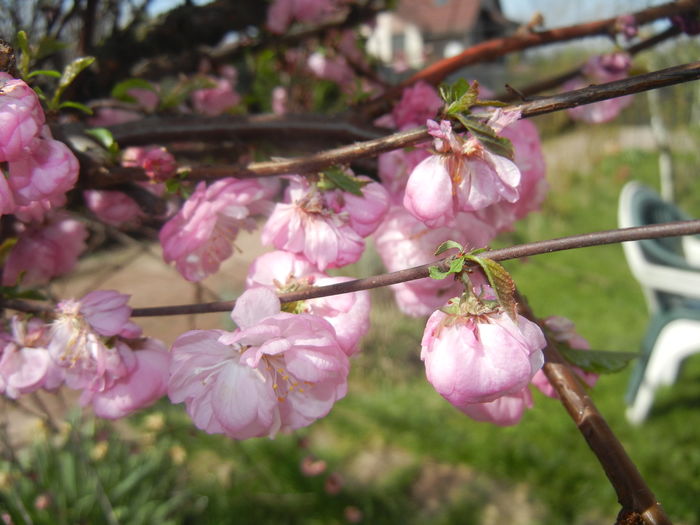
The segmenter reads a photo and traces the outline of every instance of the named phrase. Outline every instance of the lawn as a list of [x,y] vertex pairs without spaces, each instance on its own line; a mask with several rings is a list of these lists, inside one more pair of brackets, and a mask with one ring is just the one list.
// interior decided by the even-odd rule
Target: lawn
[[[19,524],[28,513],[35,523],[106,523],[110,507],[119,523],[306,524],[348,523],[463,524],[588,524],[613,522],[618,508],[613,490],[589,449],[558,402],[535,393],[535,406],[517,427],[501,428],[471,421],[440,398],[425,380],[418,349],[423,322],[402,317],[393,306],[389,291],[373,291],[373,327],[352,367],[349,395],[324,420],[294,435],[240,442],[201,433],[190,424],[181,408],[161,404],[132,420],[133,428],[113,433],[109,425],[73,416],[73,426],[50,444],[44,440],[18,454],[23,471],[5,461],[0,472],[0,502]],[[506,264],[538,315],[564,315],[571,318],[595,349],[637,351],[648,317],[640,290],[628,271],[620,245],[538,256]],[[700,360],[690,360],[675,387],[661,391],[648,422],[636,429],[625,422],[623,398],[629,371],[601,378],[591,395],[675,523],[700,523],[697,495],[700,491],[700,449],[697,445],[700,426]],[[550,174],[551,192],[541,214],[535,214],[498,242],[498,246],[616,227],[616,199],[626,180],[635,179],[656,186],[657,157],[649,152],[626,150],[605,157],[579,172]],[[679,184],[687,210],[699,216],[700,191],[688,179],[697,157],[679,156]],[[376,260],[368,260],[357,271],[362,274],[377,270]]]

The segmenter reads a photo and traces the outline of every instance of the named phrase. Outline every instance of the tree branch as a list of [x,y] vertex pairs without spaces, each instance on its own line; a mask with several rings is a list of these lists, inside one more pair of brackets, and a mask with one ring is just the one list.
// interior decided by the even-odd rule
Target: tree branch
[[[550,78],[538,81],[516,90],[507,85],[508,92],[496,95],[494,99],[506,102],[529,96],[558,87],[565,82],[581,74],[582,70],[586,63]],[[632,56],[646,50],[652,48],[662,42],[679,35],[682,31],[676,26],[672,26],[664,31],[637,43],[624,50]]]
[[[644,523],[650,525],[659,525],[671,523],[660,504],[606,421],[555,346],[548,338],[544,352],[545,356],[544,373],[558,394],[560,400],[602,466],[617,495],[618,501],[622,507],[617,523]],[[538,322],[527,302],[519,297],[521,313],[528,319]]]
[[[629,228],[603,231],[535,242],[483,252],[480,256],[497,261],[501,261],[572,249],[582,248],[628,241],[694,234],[700,233],[700,220],[692,220]],[[430,266],[437,266],[445,271],[449,266],[450,256],[434,262],[395,272],[325,286],[315,287],[300,291],[280,295],[280,300],[285,303],[382,287],[428,277]],[[220,301],[218,302],[142,308],[134,308],[132,315],[136,317],[149,316],[176,315],[230,311],[235,306],[235,301]],[[7,305],[10,309],[15,306]]]

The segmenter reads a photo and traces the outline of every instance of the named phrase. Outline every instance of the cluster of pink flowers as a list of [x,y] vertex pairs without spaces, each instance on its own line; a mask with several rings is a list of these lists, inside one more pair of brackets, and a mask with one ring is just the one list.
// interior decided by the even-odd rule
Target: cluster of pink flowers
[[11,331],[0,333],[0,391],[12,398],[41,389],[52,390],[62,385],[81,391],[81,405],[91,404],[96,415],[106,418],[120,418],[154,402],[166,393],[170,354],[162,342],[151,338],[141,338],[141,329],[129,320],[131,309],[127,306],[128,296],[112,291],[94,291],[79,300],[64,300],[57,305],[55,320],[48,324],[37,318],[26,320],[16,316],[11,319]]
[[[375,235],[376,247],[387,269],[393,271],[434,260],[433,250],[444,240],[452,239],[471,249],[484,247],[500,232],[510,230],[514,222],[539,207],[546,194],[545,167],[537,130],[530,122],[518,120],[518,113],[497,111],[488,124],[512,141],[515,153],[513,161],[490,152],[474,137],[464,139],[453,131],[450,122],[437,123],[431,120],[442,105],[436,89],[424,83],[418,83],[404,91],[402,98],[391,113],[379,119],[375,124],[405,129],[427,123],[434,139],[434,154],[424,148],[391,151],[379,157],[379,175],[390,196],[392,207]],[[449,298],[459,293],[461,287],[452,280],[437,281],[422,279],[392,286],[398,306],[406,315],[427,316]]]
[[5,262],[2,280],[4,285],[15,285],[23,274],[22,285],[42,284],[71,270],[83,248],[87,233],[83,225],[66,214],[54,210],[65,203],[65,195],[77,182],[79,167],[77,159],[64,143],[53,139],[37,95],[23,80],[13,78],[6,73],[0,73],[0,162],[7,164],[7,174],[0,172],[0,214],[14,214],[16,219],[13,226],[18,240]]
[[364,238],[374,232],[388,210],[389,198],[383,187],[366,177],[358,177],[367,184],[362,188],[363,197],[338,189],[324,191],[301,176],[288,176],[289,181],[285,201],[276,205],[262,232],[262,242],[278,249],[304,254],[307,259],[321,270],[345,266],[359,260],[365,248]]
[[233,250],[232,245],[240,229],[252,230],[255,226],[254,215],[264,213],[271,205],[269,198],[277,191],[277,180],[240,180],[226,177],[207,187],[204,182],[199,183],[194,192],[183,205],[179,212],[164,225],[159,233],[165,261],[175,263],[177,269],[187,280],[198,281],[217,271],[222,261],[231,256]]
[[23,80],[13,78],[6,73],[0,73],[0,162],[7,162],[8,175],[6,179],[3,173],[0,188],[0,212],[5,214],[14,212],[17,207],[26,206],[36,202],[52,202],[58,200],[76,184],[79,168],[78,161],[65,144],[52,138],[49,128],[45,124],[44,113],[36,94]]
[[214,330],[189,332],[179,337],[172,347],[172,362],[168,393],[172,403],[184,402],[188,413],[197,427],[209,433],[222,433],[236,439],[274,435],[278,432],[301,428],[328,414],[334,403],[347,393],[348,357],[339,344],[332,326],[320,316],[303,313],[296,314],[281,311],[279,299],[273,291],[264,287],[249,289],[238,298],[231,316],[239,328],[232,332]]

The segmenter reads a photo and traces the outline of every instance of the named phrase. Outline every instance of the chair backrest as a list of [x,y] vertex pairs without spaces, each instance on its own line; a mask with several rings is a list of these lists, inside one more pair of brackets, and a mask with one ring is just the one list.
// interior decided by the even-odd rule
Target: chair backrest
[[[665,310],[672,306],[678,306],[680,302],[687,301],[687,297],[700,297],[700,287],[695,284],[700,282],[700,273],[698,268],[688,262],[684,256],[682,236],[622,243],[630,269],[641,285],[651,311]],[[618,214],[618,223],[620,227],[630,227],[689,219],[686,215],[673,205],[665,201],[653,190],[637,182],[633,181],[626,184],[620,195]]]

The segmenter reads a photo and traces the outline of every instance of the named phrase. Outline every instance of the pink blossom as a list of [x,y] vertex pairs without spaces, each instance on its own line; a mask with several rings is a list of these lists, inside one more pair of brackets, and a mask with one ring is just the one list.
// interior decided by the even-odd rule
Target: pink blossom
[[502,396],[517,393],[525,388],[536,371],[540,369],[544,360],[541,349],[545,346],[545,338],[537,325],[518,315],[516,323],[505,313],[499,310],[489,311],[476,315],[462,312],[464,304],[455,297],[448,307],[450,314],[438,309],[429,318],[423,335],[421,357],[425,361],[427,379],[439,393],[452,404],[461,410],[468,404],[491,402]]
[[[521,176],[519,169],[510,159],[489,152],[475,137],[464,140],[452,132],[449,122],[443,121],[438,129],[436,122],[431,125],[436,139],[435,143],[438,154],[432,155],[419,163],[412,172],[407,182],[403,204],[413,215],[431,227],[443,226],[453,219],[459,211],[476,211],[503,200],[512,203],[518,201]],[[497,111],[488,124],[498,132],[518,117],[518,113],[506,113]]]
[[197,427],[211,433],[223,433],[235,439],[275,435],[279,430],[292,430],[306,426],[329,412],[335,402],[344,396],[347,389],[348,359],[337,343],[332,327],[321,318],[311,315],[280,312],[280,304],[275,293],[266,288],[253,288],[240,296],[231,316],[240,328],[230,333],[213,330],[189,332],[179,337],[174,344],[168,392],[172,403],[185,402],[187,411]]
[[176,268],[187,280],[198,281],[217,271],[221,263],[232,255],[232,244],[241,228],[251,230],[256,226],[251,214],[263,212],[269,204],[268,199],[276,185],[275,181],[263,181],[251,179],[241,180],[226,177],[207,187],[204,182],[200,182],[195,191],[184,204],[180,211],[162,227],[160,234],[160,241],[163,248],[163,256],[166,262],[175,262]]
[[362,196],[339,190],[332,190],[324,192],[324,202],[338,214],[347,214],[349,224],[354,231],[362,237],[366,237],[374,232],[388,211],[389,205],[389,196],[384,187],[365,176],[358,176],[357,179],[365,183],[362,189]]
[[395,127],[402,130],[423,125],[429,119],[434,118],[442,106],[443,102],[435,88],[423,81],[421,81],[403,90],[402,97],[392,111],[392,115]]
[[48,350],[55,364],[63,368],[66,385],[71,388],[84,390],[82,397],[83,404],[91,400],[93,392],[101,392],[111,388],[116,381],[132,372],[135,366],[134,356],[129,347],[123,344],[108,346],[106,338],[116,336],[135,337],[139,335],[140,329],[129,320],[131,310],[126,304],[128,296],[112,291],[95,291],[89,293],[80,300],[63,300],[56,306],[56,319],[52,322]]
[[142,166],[150,179],[156,182],[162,182],[172,177],[175,173],[177,166],[174,156],[163,147],[155,147],[149,149],[145,154],[142,161]]
[[533,407],[532,394],[528,388],[525,388],[520,391],[502,396],[490,402],[482,403],[466,404],[457,408],[474,420],[482,422],[489,422],[501,426],[509,426],[517,424],[521,419],[525,409],[529,409]]
[[13,78],[6,73],[0,73],[0,162],[7,162],[16,161],[30,154],[34,146],[34,141],[39,135],[45,120],[44,114],[36,93],[22,80]]
[[[363,224],[364,218],[355,212],[351,213],[339,199],[337,192],[331,191],[328,198],[315,186],[311,186],[306,179],[296,175],[290,176],[287,203],[277,203],[262,232],[262,243],[295,253],[301,253],[321,270],[331,267],[341,267],[357,261],[364,251],[364,242],[361,235],[353,229],[353,224],[365,231],[365,227],[370,228],[377,215],[376,208],[383,199],[372,197],[367,199],[369,223]],[[345,199],[349,194],[343,193]]]
[[319,78],[332,81],[338,83],[341,87],[346,88],[352,85],[355,74],[353,70],[343,56],[327,56],[318,50],[310,55],[307,61],[308,68]]
[[192,100],[195,111],[208,116],[214,116],[221,115],[240,103],[241,98],[239,94],[235,92],[233,84],[230,80],[223,78],[211,78],[211,81],[215,84],[214,87],[195,90],[192,94]]
[[119,226],[137,223],[140,218],[144,215],[137,203],[130,197],[124,193],[119,191],[103,190],[85,190],[83,194],[86,206],[103,222],[115,226]]
[[[570,320],[564,317],[558,316],[551,316],[544,320],[550,338],[573,349],[584,350],[589,350],[590,348],[588,341],[576,332],[574,323]],[[532,379],[532,383],[545,395],[552,398],[559,398],[557,393],[542,370],[539,370]],[[574,371],[589,387],[593,387],[596,383],[598,379],[598,374],[587,372],[576,366],[571,366]]]
[[126,375],[119,378],[108,388],[100,392],[93,393],[89,400],[93,407],[95,415],[102,418],[113,419],[124,417],[153,403],[167,393],[167,388],[171,356],[163,343],[155,339],[146,338],[135,343],[136,349],[133,353],[134,361],[133,369]]
[[[350,356],[360,351],[359,342],[369,329],[370,296],[368,291],[359,291],[296,302],[292,304],[295,313],[306,313],[318,316],[329,322],[334,329],[338,342],[345,353]],[[282,251],[274,251],[256,258],[250,266],[246,283],[247,287],[264,286],[270,287],[281,293],[299,290],[314,286],[323,286],[352,280],[346,277],[330,277],[318,270],[301,255]]]
[[146,174],[152,182],[163,182],[175,175],[177,165],[174,156],[163,147],[157,146],[151,146],[149,147],[128,147],[123,151],[121,159],[121,165],[127,167],[139,167],[145,170]]
[[395,150],[382,154],[378,158],[378,173],[384,187],[390,195],[391,203],[401,205],[403,202],[406,184],[410,174],[417,165],[422,161],[431,156],[426,149],[413,149]]
[[[429,228],[400,206],[393,206],[375,234],[375,246],[387,270],[391,272],[436,261],[435,250],[445,240],[455,240],[468,247],[474,249],[486,246],[496,234],[495,229],[472,214],[461,212],[453,222],[449,225],[438,228]],[[398,284],[391,287],[399,308],[408,315],[415,316],[428,315],[452,297],[459,294],[462,288],[460,284],[451,279],[437,280],[427,278]]]
[[268,9],[266,26],[271,32],[280,34],[284,32],[293,20],[301,22],[316,22],[320,19],[333,11],[338,0],[274,0]]
[[33,223],[37,224],[45,221],[50,216],[52,211],[64,206],[66,202],[66,198],[65,194],[57,194],[50,198],[46,199],[41,199],[22,206],[17,206],[13,213],[18,220],[24,223]]
[[11,334],[0,333],[0,389],[9,397],[15,399],[21,395],[35,391],[42,387],[55,388],[59,385],[62,379],[61,373],[53,363],[46,347],[48,340],[47,336],[48,328],[43,322],[36,318],[26,321],[14,315],[11,321],[12,330]]
[[78,179],[79,165],[76,157],[64,143],[51,139],[37,139],[31,153],[19,159],[9,163],[10,186],[12,187],[16,204],[27,205],[34,201],[45,199],[51,200],[58,197],[73,188]]
[[104,107],[96,110],[93,116],[88,119],[90,126],[97,127],[105,127],[139,120],[143,118],[143,114],[137,111],[115,108]]
[[288,93],[286,89],[282,86],[276,86],[272,91],[271,100],[272,112],[277,115],[283,115],[287,113],[288,99]]
[[[563,89],[567,91],[584,88],[591,84],[600,84],[627,78],[631,62],[630,54],[622,52],[609,53],[611,54],[595,56],[588,60],[582,71],[582,76],[572,79],[563,85]],[[574,119],[589,123],[603,123],[615,119],[622,110],[631,104],[633,99],[632,95],[625,96],[567,109],[570,116]]]
[[[103,336],[113,336],[118,335],[129,338],[140,337],[141,329],[130,320],[132,310],[128,305],[129,295],[119,293],[113,290],[98,290],[86,294],[79,302],[78,310],[96,333]],[[73,312],[73,305],[69,306],[67,301],[64,309]],[[63,303],[58,304],[60,310]]]
[[73,269],[79,256],[85,249],[85,240],[88,235],[84,225],[80,222],[62,213],[56,213],[49,220],[47,224],[34,226],[20,225],[19,239],[11,251],[5,262],[2,279],[3,286],[11,286],[17,284],[22,273],[22,284],[27,286],[47,283],[50,279],[67,273]]
[[635,16],[631,14],[624,14],[619,16],[618,16],[615,22],[615,29],[623,35],[625,39],[630,40],[637,36],[638,32],[638,27],[636,21]]
[[159,103],[159,93],[153,89],[141,88],[132,88],[127,91],[128,95],[134,98],[139,107],[147,112],[153,112],[157,107]]
[[513,203],[503,200],[499,201],[477,212],[478,216],[485,222],[496,228],[499,232],[511,230],[514,222],[524,217],[531,212],[538,209],[546,196],[548,187],[545,177],[545,162],[537,129],[532,123],[526,120],[520,120],[505,128],[502,132],[502,136],[511,140],[514,148],[514,161],[520,170],[522,176],[519,191],[519,198]]

